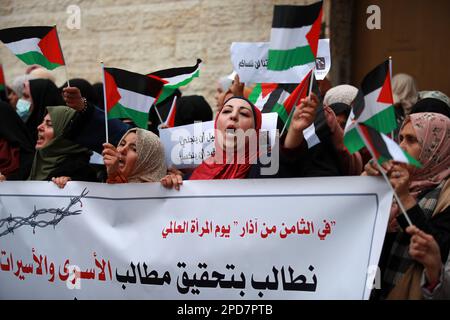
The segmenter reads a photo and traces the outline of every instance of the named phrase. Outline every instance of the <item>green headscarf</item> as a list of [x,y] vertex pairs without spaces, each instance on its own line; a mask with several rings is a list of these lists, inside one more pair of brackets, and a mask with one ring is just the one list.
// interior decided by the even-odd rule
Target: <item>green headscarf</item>
[[68,125],[77,111],[65,106],[57,106],[55,107],[47,107],[47,109],[51,119],[54,132],[54,138],[47,145],[36,152],[30,175],[29,180],[46,180],[52,171],[53,171],[70,156],[75,154],[86,153],[87,157],[90,153],[89,150],[63,137],[64,130]]

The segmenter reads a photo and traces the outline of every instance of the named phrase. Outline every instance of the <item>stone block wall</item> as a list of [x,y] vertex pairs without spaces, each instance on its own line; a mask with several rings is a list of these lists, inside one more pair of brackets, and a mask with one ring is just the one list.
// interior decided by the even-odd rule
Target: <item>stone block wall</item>
[[[195,80],[182,91],[186,94],[197,94],[204,95],[212,107],[215,105],[214,99],[215,83],[218,78],[232,72],[229,49],[232,41],[269,41],[274,4],[302,4],[316,2],[308,0],[122,0],[0,0],[0,28],[36,25],[57,25],[59,35],[66,61],[69,78],[81,77],[93,82],[101,81],[101,59],[108,66],[122,68],[141,73],[146,73],[166,68],[193,65],[198,57],[204,61],[200,78]],[[4,45],[0,43],[0,61],[4,66],[6,81],[11,81],[14,77],[23,73],[26,68]],[[66,11],[72,4],[80,7],[80,29],[69,29],[67,23],[72,21],[72,14]],[[54,71],[59,86],[66,80],[64,67]],[[325,0],[325,16],[328,20],[327,8],[330,4]]]

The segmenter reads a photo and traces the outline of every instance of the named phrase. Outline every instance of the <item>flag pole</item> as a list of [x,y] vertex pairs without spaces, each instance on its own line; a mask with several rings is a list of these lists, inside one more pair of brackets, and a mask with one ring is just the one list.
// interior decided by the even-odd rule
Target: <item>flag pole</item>
[[177,96],[175,95],[170,109],[168,115],[166,119],[165,124],[166,125],[168,124],[169,116],[170,118],[172,111],[173,113],[173,108],[175,107],[177,99]]
[[59,48],[62,55],[63,60],[64,64],[65,73],[67,81],[67,86],[70,87],[70,84],[68,74],[67,66],[64,55],[61,45],[61,41],[60,41],[58,32],[57,31],[57,27],[55,23],[54,25],[54,29],[55,27],[56,34],[58,41]]
[[[287,128],[287,124],[289,123],[289,120],[292,116],[294,112],[299,100],[303,93],[303,91],[305,88],[304,86],[301,90],[300,94],[298,95],[291,111],[286,122],[283,127],[281,132],[280,137],[281,137]],[[311,76],[312,78],[312,73]],[[310,86],[311,88],[311,85]]]
[[308,96],[311,94],[313,85],[313,78],[315,75],[315,66],[314,66],[311,71],[310,84],[309,89]]
[[[391,88],[392,88],[392,80],[393,76],[392,69],[392,56],[389,56],[389,72]],[[396,141],[394,134],[395,130],[391,131],[391,136],[392,140]]]
[[102,70],[103,86],[104,101],[105,115],[105,127],[106,139],[106,143],[109,143],[108,126],[107,113],[108,115],[107,100],[106,88],[105,75],[104,64],[102,60],[101,63]]
[[162,118],[157,108],[156,104],[155,103],[154,106],[156,112],[161,124],[165,123],[164,122],[162,119]]
[[409,225],[410,226],[414,226],[413,225],[402,203],[395,190],[392,186],[384,170],[378,162],[376,158],[375,153],[371,146],[364,135],[361,131],[361,129],[358,123],[355,125],[360,136],[364,142],[372,157],[383,177],[393,192],[394,197],[401,211],[405,217]]

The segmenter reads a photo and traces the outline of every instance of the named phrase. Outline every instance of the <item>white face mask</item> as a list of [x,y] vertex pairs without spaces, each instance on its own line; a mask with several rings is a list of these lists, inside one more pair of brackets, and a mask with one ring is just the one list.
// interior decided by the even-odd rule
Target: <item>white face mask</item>
[[31,104],[29,101],[23,99],[20,99],[17,101],[16,110],[17,113],[21,118],[25,123],[27,121],[30,114],[30,110]]

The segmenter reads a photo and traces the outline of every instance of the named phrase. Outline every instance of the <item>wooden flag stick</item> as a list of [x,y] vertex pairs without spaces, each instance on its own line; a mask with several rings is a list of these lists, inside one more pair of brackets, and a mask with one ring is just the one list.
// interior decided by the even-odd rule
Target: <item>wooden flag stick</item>
[[173,112],[173,108],[175,107],[177,99],[177,96],[175,95],[170,109],[167,117],[165,123],[167,126],[169,118],[170,117],[172,112]]
[[[280,135],[281,138],[283,134],[287,128],[287,123],[288,125],[289,121],[293,115],[294,112],[299,100],[302,95],[305,88],[305,85],[301,90],[300,94],[298,95],[291,111],[286,122],[283,127]],[[310,91],[311,89],[311,84],[310,86]],[[311,76],[312,78],[312,74],[311,72]]]
[[108,116],[107,99],[106,88],[105,75],[104,64],[102,60],[101,62],[102,71],[103,83],[104,102],[105,112],[105,127],[106,139],[106,143],[109,143],[108,124],[108,120],[107,118]]
[[154,104],[154,107],[158,117],[161,124],[164,124],[164,121],[163,121],[161,116],[157,108],[156,104]]

